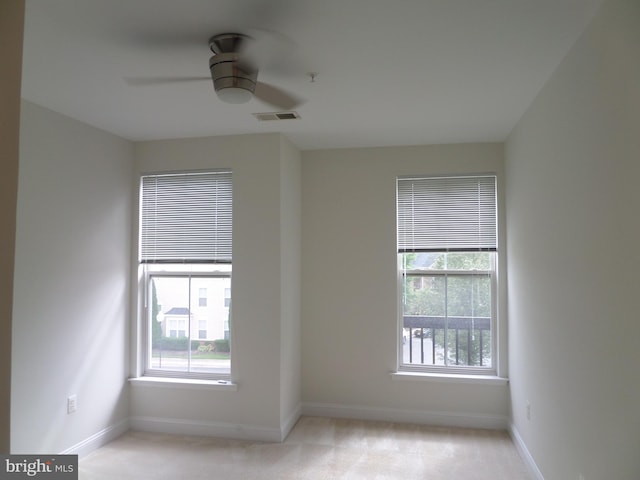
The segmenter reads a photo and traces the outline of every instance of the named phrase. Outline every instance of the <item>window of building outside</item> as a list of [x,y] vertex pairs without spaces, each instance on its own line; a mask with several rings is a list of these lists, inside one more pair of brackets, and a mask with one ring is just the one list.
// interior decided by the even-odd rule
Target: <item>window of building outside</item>
[[226,289],[225,291],[225,295],[224,302],[225,307],[229,307],[231,302],[231,294],[230,289]]
[[199,306],[202,307],[206,307],[207,305],[207,289],[205,288],[200,288],[199,291]]
[[399,370],[456,374],[495,374],[496,328],[497,197],[495,175],[448,177],[400,177],[397,181],[397,224],[399,279]]
[[213,171],[147,175],[142,176],[140,191],[140,269],[144,279],[144,310],[143,327],[144,337],[142,352],[144,359],[144,375],[151,376],[230,379],[231,281],[232,267],[231,244],[232,220],[232,179],[230,171]]

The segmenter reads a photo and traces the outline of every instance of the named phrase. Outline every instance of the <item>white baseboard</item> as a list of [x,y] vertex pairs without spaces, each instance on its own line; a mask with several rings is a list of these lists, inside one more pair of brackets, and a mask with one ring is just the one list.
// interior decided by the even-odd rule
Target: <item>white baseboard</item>
[[281,433],[280,442],[284,441],[299,419],[302,414],[302,404],[298,404],[294,410],[290,414],[281,425]]
[[280,442],[282,433],[280,428],[275,427],[255,426],[240,424],[235,424],[171,418],[150,417],[142,416],[134,416],[129,419],[131,429],[144,431],[173,434],[217,437],[224,438],[268,442]]
[[525,443],[514,424],[510,422],[509,427],[509,432],[514,443],[520,455],[528,469],[532,477],[536,480],[544,480],[543,476],[536,464]]
[[84,440],[59,453],[64,455],[71,454],[82,457],[103,446],[120,436],[129,430],[129,419],[125,419],[100,431]]
[[516,430],[504,416],[411,410],[375,407],[352,406],[324,403],[302,403],[297,406],[281,424],[280,428],[182,419],[140,416],[131,417],[106,428],[65,450],[60,454],[76,454],[83,457],[120,436],[130,429],[171,434],[206,436],[265,442],[283,442],[302,415],[407,423],[414,423],[440,426],[497,429],[509,429],[518,450],[537,480],[544,480]]
[[501,430],[508,430],[508,420],[506,416],[498,415],[467,413],[455,413],[451,412],[412,410],[378,407],[350,406],[337,404],[319,403],[302,403],[302,415],[345,418],[364,420],[384,421],[404,423],[413,423],[440,426],[492,429]]

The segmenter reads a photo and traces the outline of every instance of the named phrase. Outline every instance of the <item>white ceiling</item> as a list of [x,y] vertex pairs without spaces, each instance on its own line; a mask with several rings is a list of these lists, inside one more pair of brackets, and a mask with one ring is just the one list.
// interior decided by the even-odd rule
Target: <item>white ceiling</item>
[[[22,96],[28,100],[130,140],[139,140],[283,131],[300,149],[503,141],[585,27],[602,0],[26,0],[26,13]],[[228,105],[216,99],[211,80],[147,86],[131,86],[124,79],[155,76],[208,76],[208,38],[216,33],[235,32],[264,34],[265,30],[286,35],[296,46],[284,56],[290,72],[262,69],[259,80],[284,88],[307,100],[297,110],[302,119],[259,123],[250,113],[275,110],[255,99],[244,105]],[[319,73],[313,84],[307,74],[312,71]]]

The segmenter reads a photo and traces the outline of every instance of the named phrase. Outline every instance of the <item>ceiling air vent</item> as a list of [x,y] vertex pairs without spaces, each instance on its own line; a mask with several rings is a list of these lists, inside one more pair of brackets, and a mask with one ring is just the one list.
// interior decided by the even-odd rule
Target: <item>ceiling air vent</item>
[[277,112],[255,113],[252,114],[260,121],[279,120],[286,120],[301,119],[300,115],[296,112],[292,111],[288,111],[284,112]]

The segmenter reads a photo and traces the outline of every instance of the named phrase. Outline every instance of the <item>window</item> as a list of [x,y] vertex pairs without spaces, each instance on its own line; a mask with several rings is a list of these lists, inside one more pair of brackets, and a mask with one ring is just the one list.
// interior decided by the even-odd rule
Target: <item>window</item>
[[480,176],[397,178],[397,247],[400,273],[399,370],[429,371],[445,373],[486,374],[495,373],[496,285],[497,211],[496,177]]
[[224,304],[225,307],[230,307],[231,303],[231,294],[230,289],[226,289],[225,291]]
[[181,319],[177,319],[167,318],[166,322],[163,323],[167,326],[166,327],[165,336],[172,338],[181,338],[186,337],[187,320]]
[[230,377],[230,350],[229,346],[230,308],[225,305],[225,299],[231,296],[232,257],[231,252],[232,210],[232,187],[230,170],[217,172],[144,175],[141,180],[140,232],[139,259],[146,293],[145,306],[143,354],[145,375],[225,379]]
[[207,289],[205,288],[200,288],[199,291],[199,306],[202,307],[206,307],[207,305]]
[[206,339],[207,337],[207,320],[199,320],[198,323],[198,339]]

